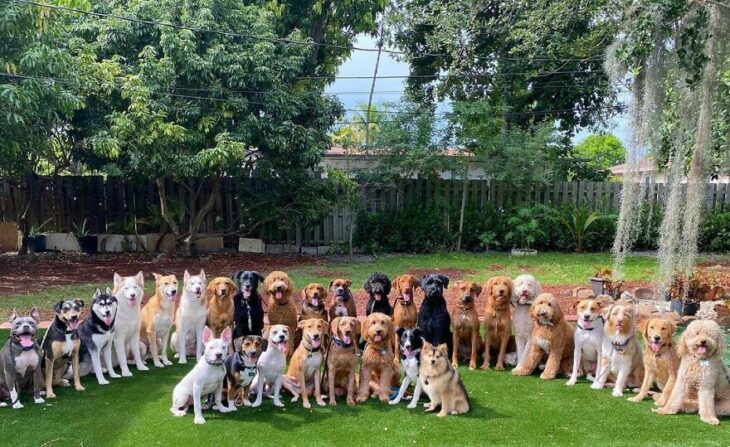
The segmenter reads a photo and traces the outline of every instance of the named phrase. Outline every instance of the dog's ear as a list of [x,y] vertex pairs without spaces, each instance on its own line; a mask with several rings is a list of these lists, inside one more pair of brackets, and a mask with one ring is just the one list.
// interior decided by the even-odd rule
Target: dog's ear
[[116,288],[121,281],[122,279],[120,275],[116,272],[115,271],[113,278],[113,284],[115,288]]
[[579,304],[582,300],[581,300],[575,299],[577,300],[574,300],[569,304],[568,309],[572,311],[572,312],[576,312]]
[[372,294],[372,291],[370,282],[370,278],[368,278],[364,283],[363,287],[365,291],[369,294]]
[[331,280],[333,281],[330,281],[329,285],[329,289],[332,289],[335,280]]
[[199,275],[202,279],[203,283],[207,282],[206,281],[206,274],[203,269],[201,269]]
[[301,290],[301,297],[303,302],[303,306],[307,304],[307,291],[308,285]]
[[329,332],[329,324],[326,320],[322,319],[321,320],[323,324],[323,332],[324,334],[328,334]]
[[85,305],[84,301],[80,299],[75,299],[77,300],[74,300],[76,305],[80,308],[84,308],[85,306]]
[[226,327],[222,332],[220,337],[222,341],[228,344],[232,341],[231,340],[232,335],[230,326],[226,326]]
[[420,328],[417,327],[413,329],[413,334],[415,338],[419,338],[422,339],[423,332],[422,331]]
[[442,283],[444,288],[448,288],[449,283],[449,279],[447,276],[440,274],[438,275],[437,275],[439,279]]
[[425,284],[429,275],[427,274],[426,274],[422,276],[419,282],[420,286],[422,290],[425,290]]
[[144,275],[142,271],[140,271],[135,275],[135,279],[139,286],[143,288],[144,286]]
[[101,292],[100,288],[97,288],[93,294],[92,299],[92,300],[95,299],[100,296],[102,292]]
[[204,344],[207,344],[214,336],[214,335],[211,329],[206,325],[203,330],[202,336],[202,340]]
[[437,350],[445,354],[449,353],[448,352],[448,347],[446,343],[441,343],[443,344],[438,345]]
[[348,318],[353,318],[354,322],[354,332],[355,330],[354,337],[355,343],[358,344],[360,340],[362,333],[362,328],[360,324],[359,325],[359,320],[355,317],[350,317]]
[[14,308],[9,317],[9,322],[11,323],[16,319],[18,318],[17,310]]
[[352,281],[348,279],[346,280],[345,281],[345,285],[348,289],[349,288],[352,286]]
[[237,284],[233,281],[227,278],[226,277],[225,281],[228,286],[229,286],[230,290],[231,291],[227,294],[231,296],[232,296],[236,293],[237,289]]
[[236,352],[240,352],[241,346],[243,341],[245,337],[241,336],[233,340],[234,350]]
[[259,282],[263,282],[265,279],[265,275],[257,271],[256,271],[252,273],[254,274],[254,275],[258,281]]
[[639,323],[637,326],[639,331],[642,335],[645,342],[648,342],[648,329],[649,323],[651,319],[647,318]]
[[383,275],[384,282],[385,284],[384,293],[386,296],[389,295],[392,287],[392,284],[390,280],[387,276]]
[[34,306],[30,311],[28,315],[30,317],[36,322],[36,324],[40,322],[40,315],[38,310],[36,306]]
[[395,332],[399,340],[401,338],[406,329],[407,328],[400,327],[398,328],[397,328]]
[[270,325],[264,325],[263,329],[262,330],[262,337],[264,340],[268,340],[270,328]]
[[686,338],[687,332],[685,329],[685,331],[680,338],[679,343],[678,341],[676,350],[678,357],[682,358],[686,356],[687,355],[689,351],[687,347],[687,340]]
[[412,282],[413,286],[414,289],[419,288],[421,288],[419,280],[413,275],[409,275],[410,281]]
[[108,287],[107,287],[105,291],[106,294],[108,295],[112,295],[112,289]]
[[153,276],[156,282],[157,281],[158,281],[162,275],[153,272]]
[[184,283],[187,284],[190,277],[190,274],[187,269],[184,272]]
[[554,309],[552,322],[554,323],[558,323],[564,321],[564,314],[562,309],[557,300],[553,296],[552,305]]
[[308,320],[300,320],[297,324],[297,328],[300,329],[302,329]]
[[433,345],[424,338],[422,336],[421,339],[423,343],[422,349],[425,350],[429,350],[433,348]]
[[486,291],[487,300],[488,299],[492,296],[492,286],[494,282],[494,278],[489,278],[485,284],[484,286],[484,290]]
[[57,301],[54,306],[54,311],[57,313],[61,313],[63,306],[64,301],[62,300],[58,301]]
[[330,331],[332,335],[337,337],[341,337],[341,333],[340,335],[339,330],[340,317],[337,317],[330,321]]
[[238,282],[240,277],[243,273],[242,269],[237,271],[235,271],[230,275],[230,279],[237,283]]
[[362,336],[366,338],[367,339],[368,330],[370,323],[370,319],[371,318],[367,317],[362,322],[360,326]]
[[676,332],[677,327],[675,322],[670,320],[666,320],[669,326],[670,336],[670,337],[674,335]]
[[481,285],[477,283],[475,283],[475,288],[476,296],[480,296],[483,290]]
[[504,278],[505,284],[506,284],[508,289],[507,291],[507,295],[510,296],[512,295],[513,285],[511,278],[507,277]]

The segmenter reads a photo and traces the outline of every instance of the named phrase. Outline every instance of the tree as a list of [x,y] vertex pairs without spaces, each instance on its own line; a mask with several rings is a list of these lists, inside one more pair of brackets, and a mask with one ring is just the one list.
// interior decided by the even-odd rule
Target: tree
[[573,151],[573,157],[577,161],[578,169],[572,167],[572,172],[568,175],[569,180],[582,179],[588,179],[598,181],[604,180],[610,176],[609,168],[615,165],[621,164],[625,161],[626,149],[619,139],[615,135],[610,134],[596,134],[590,135],[576,145]]
[[349,119],[349,123],[342,126],[333,134],[333,142],[347,148],[360,147],[366,147],[370,145],[379,129],[381,121],[388,121],[388,110],[377,104],[369,104],[361,102],[357,104],[358,111]]

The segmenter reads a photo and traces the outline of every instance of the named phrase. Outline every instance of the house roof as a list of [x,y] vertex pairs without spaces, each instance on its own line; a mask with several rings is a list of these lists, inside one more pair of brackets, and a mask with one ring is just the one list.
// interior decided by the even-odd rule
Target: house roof
[[[639,162],[638,172],[644,173],[657,171],[658,169],[654,161],[647,158],[642,158]],[[629,163],[625,163],[609,167],[610,171],[615,175],[623,175],[629,171]]]
[[[365,153],[355,148],[345,148],[337,146],[332,146],[325,152],[325,157],[338,157],[347,155],[352,156],[360,156],[365,157],[378,155],[374,154]],[[472,155],[469,151],[464,151],[452,148],[448,148],[443,151],[444,155],[449,156],[462,156],[467,155],[471,156]]]

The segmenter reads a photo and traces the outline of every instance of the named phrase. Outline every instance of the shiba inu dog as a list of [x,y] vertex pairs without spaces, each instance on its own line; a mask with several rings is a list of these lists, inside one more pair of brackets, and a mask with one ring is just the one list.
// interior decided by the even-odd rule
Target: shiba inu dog
[[34,401],[37,405],[45,402],[40,393],[42,384],[41,358],[39,346],[36,339],[40,317],[38,310],[34,307],[27,316],[18,316],[17,311],[13,311],[9,319],[11,326],[10,336],[8,340],[0,351],[0,373],[0,407],[6,407],[8,398],[13,408],[17,409],[24,408],[19,399],[20,391],[31,390],[34,396]]
[[101,363],[102,354],[110,377],[115,378],[122,377],[114,371],[112,360],[112,348],[114,327],[118,304],[109,287],[103,292],[97,288],[93,296],[90,315],[79,326],[78,332],[81,343],[79,358],[79,375],[84,376],[93,370],[100,385],[104,385],[109,383],[104,376]]
[[144,277],[141,271],[134,276],[121,277],[118,273],[114,273],[114,286],[113,293],[118,302],[117,313],[114,325],[114,339],[113,344],[117,360],[121,370],[121,375],[125,377],[132,376],[127,363],[127,352],[131,352],[138,371],[145,371],[149,369],[142,359],[139,340],[140,328],[140,309],[144,294]]
[[433,412],[440,406],[439,417],[444,417],[450,414],[462,414],[468,412],[470,406],[468,396],[465,388],[457,370],[453,369],[448,358],[448,346],[444,343],[436,346],[424,341],[421,355],[420,378],[423,388],[431,400],[426,406],[426,412]]
[[[172,365],[167,356],[169,338],[174,316],[174,309],[177,298],[178,281],[174,274],[170,275],[161,275],[153,273],[155,280],[155,292],[141,312],[140,341],[149,346],[149,352],[156,368]],[[159,348],[161,345],[161,353]]]
[[59,301],[54,305],[55,317],[45,334],[41,345],[44,353],[45,363],[45,374],[46,398],[54,398],[53,385],[69,386],[68,381],[62,377],[68,367],[68,359],[72,362],[74,386],[77,391],[85,391],[80,381],[79,366],[79,356],[80,340],[78,332],[81,311],[84,307],[84,301],[77,299]]

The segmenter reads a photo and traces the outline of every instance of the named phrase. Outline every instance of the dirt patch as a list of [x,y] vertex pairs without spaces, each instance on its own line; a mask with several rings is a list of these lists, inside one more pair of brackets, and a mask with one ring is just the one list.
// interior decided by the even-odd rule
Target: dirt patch
[[504,266],[500,264],[492,264],[487,267],[488,270],[493,271],[499,271],[504,269]]

